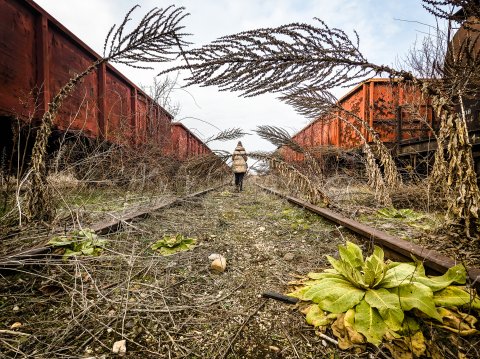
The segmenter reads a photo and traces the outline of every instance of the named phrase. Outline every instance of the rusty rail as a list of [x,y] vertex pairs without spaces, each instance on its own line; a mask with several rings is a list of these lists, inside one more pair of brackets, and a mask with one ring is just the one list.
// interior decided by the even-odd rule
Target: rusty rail
[[[142,219],[147,217],[151,213],[159,210],[164,209],[190,199],[201,196],[224,186],[225,184],[220,185],[190,194],[184,197],[174,198],[166,202],[152,207],[147,210],[129,212],[119,217],[109,221],[97,223],[90,227],[97,235],[103,235],[122,230],[125,226],[125,224],[131,222],[136,219]],[[36,260],[43,256],[50,254],[52,251],[52,246],[40,246],[10,255],[5,256],[0,258],[0,268],[3,269],[21,266],[34,263],[28,263],[28,260]]]
[[[257,186],[266,191],[286,199],[290,202],[317,214],[335,223],[343,226],[382,247],[388,257],[397,260],[411,260],[412,255],[423,262],[426,268],[435,273],[443,273],[456,264],[454,260],[445,256],[434,250],[424,248],[381,231],[346,217],[327,208],[322,208],[297,198],[289,196],[270,188],[257,184]],[[469,268],[467,271],[473,287],[480,289],[480,268]]]

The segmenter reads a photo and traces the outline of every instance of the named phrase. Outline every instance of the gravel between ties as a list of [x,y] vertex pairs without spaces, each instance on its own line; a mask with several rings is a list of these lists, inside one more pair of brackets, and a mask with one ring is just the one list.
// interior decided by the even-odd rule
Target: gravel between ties
[[[3,291],[1,320],[8,326],[16,322],[22,322],[20,330],[31,337],[5,339],[11,353],[34,353],[38,356],[80,355],[108,355],[115,341],[127,338],[127,355],[147,357],[190,358],[310,358],[329,357],[333,354],[348,358],[351,354],[340,352],[335,346],[316,336],[312,327],[306,324],[303,316],[292,306],[260,297],[264,291],[287,292],[288,282],[308,273],[327,266],[325,254],[336,256],[338,243],[355,239],[346,231],[336,227],[317,216],[266,193],[247,183],[246,190],[238,194],[228,187],[154,214],[146,220],[133,223],[127,231],[109,236],[109,246],[102,256],[95,258],[80,258],[64,263],[56,263],[14,276],[5,277],[0,280],[0,287]],[[150,246],[165,234],[181,234],[199,239],[193,250],[163,257],[152,252]],[[223,254],[227,260],[227,270],[219,274],[210,270],[208,256],[213,253]],[[17,306],[17,311],[8,310]]]

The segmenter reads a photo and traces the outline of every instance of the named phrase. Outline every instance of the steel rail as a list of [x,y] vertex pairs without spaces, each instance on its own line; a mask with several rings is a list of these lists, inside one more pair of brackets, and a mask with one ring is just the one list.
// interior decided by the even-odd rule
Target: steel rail
[[[348,229],[364,238],[373,242],[383,248],[387,257],[396,260],[404,261],[412,260],[412,256],[423,262],[426,268],[435,273],[444,273],[451,267],[457,264],[454,260],[434,250],[425,248],[393,236],[389,234],[348,218],[327,208],[322,208],[297,198],[286,195],[276,190],[257,184],[255,185],[268,192],[283,198],[292,203],[304,208]],[[480,291],[480,268],[467,268],[467,272],[473,287]]]
[[[131,222],[134,220],[147,218],[149,214],[159,210],[165,209],[171,206],[176,205],[193,198],[201,196],[224,186],[225,184],[216,186],[181,197],[173,198],[166,202],[154,206],[145,210],[128,212],[121,216],[112,220],[103,222],[98,222],[90,227],[96,234],[103,235],[119,231],[123,229],[127,223]],[[53,247],[44,245],[13,254],[0,257],[0,269],[7,269],[13,267],[17,267],[32,264],[28,261],[30,260],[34,261],[53,252]]]

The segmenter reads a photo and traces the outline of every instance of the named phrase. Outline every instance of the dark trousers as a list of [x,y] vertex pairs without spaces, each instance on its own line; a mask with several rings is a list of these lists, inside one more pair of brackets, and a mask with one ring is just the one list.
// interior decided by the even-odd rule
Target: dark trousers
[[243,188],[243,180],[245,173],[234,173],[235,177],[235,186],[240,189],[240,192]]

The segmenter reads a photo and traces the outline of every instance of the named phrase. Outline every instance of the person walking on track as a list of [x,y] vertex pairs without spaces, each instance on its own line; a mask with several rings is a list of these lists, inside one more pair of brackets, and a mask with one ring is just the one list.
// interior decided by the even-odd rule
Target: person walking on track
[[235,185],[237,191],[243,191],[243,179],[245,174],[247,170],[247,158],[245,149],[240,141],[239,141],[233,153],[232,158],[233,162],[232,165],[232,169],[234,173],[235,177]]

